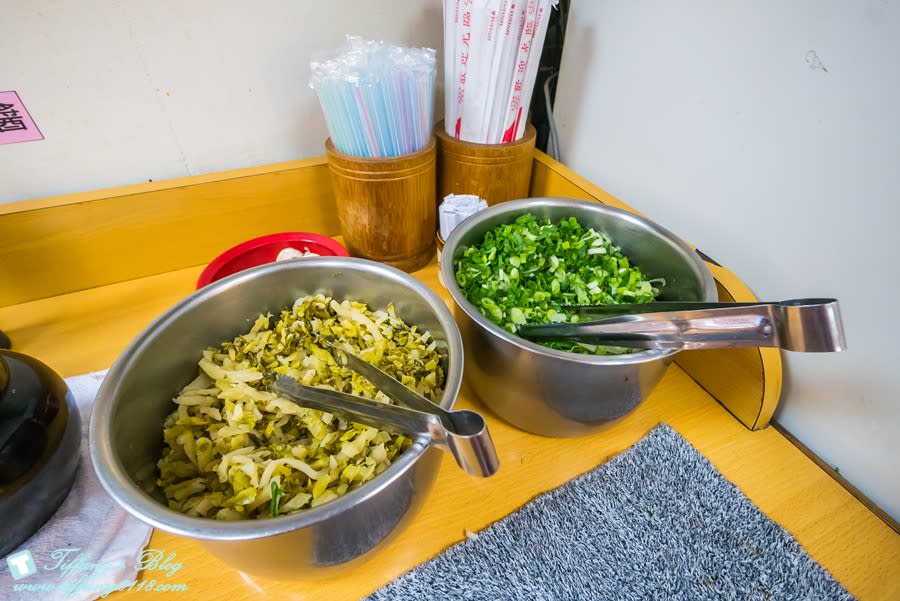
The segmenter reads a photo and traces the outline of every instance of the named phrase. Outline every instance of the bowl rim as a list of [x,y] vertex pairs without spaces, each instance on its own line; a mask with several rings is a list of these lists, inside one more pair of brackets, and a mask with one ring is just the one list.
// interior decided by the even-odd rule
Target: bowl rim
[[450,410],[457,400],[462,384],[464,356],[461,335],[449,308],[427,285],[406,273],[387,265],[363,259],[346,257],[309,257],[302,261],[288,261],[268,263],[241,271],[197,290],[171,307],[152,322],[128,344],[107,372],[96,395],[89,424],[89,456],[101,485],[124,509],[139,519],[161,530],[199,540],[228,541],[250,540],[284,534],[326,521],[377,495],[411,469],[431,446],[428,437],[417,437],[406,451],[384,471],[365,484],[334,500],[292,515],[236,521],[226,521],[191,516],[172,510],[142,490],[133,480],[116,457],[112,442],[114,400],[120,392],[120,379],[133,367],[137,356],[152,340],[153,334],[171,324],[187,308],[202,303],[211,297],[271,272],[300,270],[316,267],[350,270],[374,271],[410,288],[426,301],[445,330],[448,345],[447,354],[456,358],[454,363],[448,363],[444,390],[440,405]]
[[284,243],[290,247],[288,243],[307,242],[327,248],[335,256],[349,257],[349,253],[343,245],[329,237],[311,232],[291,231],[264,235],[244,241],[224,251],[214,258],[203,270],[198,278],[195,288],[199,289],[223,278],[217,276],[219,270],[236,258],[243,254],[261,247],[277,243]]
[[445,242],[440,255],[440,267],[442,280],[457,307],[489,333],[520,349],[556,359],[575,363],[607,366],[638,364],[667,358],[679,352],[679,349],[650,349],[628,354],[612,355],[593,355],[569,352],[543,346],[508,332],[485,317],[472,303],[467,300],[456,282],[453,255],[462,238],[474,227],[489,219],[499,215],[519,216],[534,208],[551,206],[565,208],[584,209],[613,216],[643,226],[678,247],[687,255],[696,260],[701,272],[702,283],[706,293],[705,301],[713,302],[717,299],[715,282],[709,270],[703,266],[703,261],[683,239],[660,225],[635,213],[595,201],[556,197],[533,197],[502,202],[475,213],[464,220],[455,227]]

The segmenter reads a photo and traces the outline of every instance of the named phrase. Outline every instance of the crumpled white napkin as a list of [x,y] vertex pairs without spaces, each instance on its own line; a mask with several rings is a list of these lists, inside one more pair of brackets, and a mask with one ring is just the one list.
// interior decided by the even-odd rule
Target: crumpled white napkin
[[[82,423],[81,460],[72,489],[60,507],[42,528],[0,563],[0,600],[37,600],[64,599],[68,601],[90,601],[136,579],[142,552],[149,540],[153,528],[128,514],[108,495],[95,475],[88,451],[88,428],[93,402],[106,370],[65,379],[78,407]],[[24,550],[30,552],[35,573],[14,579],[8,560]]]
[[450,194],[446,196],[438,208],[439,212],[439,229],[441,236],[444,240],[448,239],[453,229],[460,223],[468,217],[477,212],[488,207],[487,201],[476,195],[463,194],[463,195]]

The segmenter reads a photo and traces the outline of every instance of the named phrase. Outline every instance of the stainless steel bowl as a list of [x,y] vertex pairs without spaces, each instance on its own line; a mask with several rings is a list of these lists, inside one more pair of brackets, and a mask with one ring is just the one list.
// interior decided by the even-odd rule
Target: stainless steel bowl
[[371,308],[382,308],[392,301],[399,317],[431,332],[444,359],[446,378],[441,407],[452,408],[462,383],[463,355],[460,334],[448,308],[427,286],[399,270],[370,261],[345,258],[310,257],[265,265],[227,277],[199,290],[163,314],[129,345],[107,374],[98,393],[90,424],[90,452],[98,477],[110,495],[132,514],[153,526],[175,534],[199,540],[211,552],[244,572],[280,579],[331,577],[352,562],[363,562],[376,552],[376,547],[415,513],[435,478],[441,452],[429,446],[426,438],[418,439],[390,467],[367,484],[331,502],[291,516],[235,522],[190,517],[169,509],[155,484],[164,418],[173,410],[172,397],[196,376],[201,351],[248,330],[259,313],[277,313],[303,295],[319,293],[366,302]]
[[553,220],[574,216],[581,224],[605,232],[622,251],[649,276],[666,278],[659,300],[717,300],[714,280],[700,258],[679,238],[667,230],[637,215],[594,202],[552,198],[533,198],[501,203],[471,216],[456,227],[445,243],[441,256],[441,276],[455,303],[455,315],[462,335],[466,356],[466,379],[480,399],[499,416],[518,428],[547,437],[569,437],[591,433],[605,423],[623,416],[633,410],[657,384],[677,350],[652,350],[616,356],[589,356],[551,349],[515,336],[491,322],[466,300],[455,280],[455,262],[468,246],[480,243],[487,232],[526,213]]

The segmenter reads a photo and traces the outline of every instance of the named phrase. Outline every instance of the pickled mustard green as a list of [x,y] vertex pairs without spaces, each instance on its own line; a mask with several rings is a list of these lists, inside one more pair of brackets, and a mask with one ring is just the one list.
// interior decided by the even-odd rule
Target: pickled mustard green
[[165,420],[163,434],[164,444],[157,481],[171,509],[190,515],[225,520],[272,517],[290,514],[331,501],[356,488],[385,470],[412,443],[406,437],[348,421],[330,414],[300,406],[268,390],[275,373],[288,375],[305,385],[342,391],[387,403],[394,402],[363,377],[338,363],[320,342],[326,337],[334,339],[346,350],[375,365],[420,394],[436,402],[440,399],[445,376],[432,335],[400,320],[391,304],[385,310],[371,311],[365,304],[318,295],[301,298],[277,317],[262,314],[247,332],[201,353],[198,376],[174,398],[175,409]]

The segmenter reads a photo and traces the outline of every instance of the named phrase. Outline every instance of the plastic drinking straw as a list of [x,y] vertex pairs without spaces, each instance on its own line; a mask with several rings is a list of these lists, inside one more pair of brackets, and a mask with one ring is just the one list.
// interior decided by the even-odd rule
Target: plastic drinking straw
[[332,139],[337,149],[351,154],[354,150],[352,140],[348,135],[347,125],[344,121],[342,108],[339,100],[335,98],[336,92],[330,84],[323,84],[320,89],[320,99],[326,112],[327,119],[334,123],[328,128],[334,131]]
[[426,144],[426,137],[423,132],[427,129],[426,116],[423,107],[425,100],[422,91],[422,82],[421,73],[417,71],[413,76],[413,80],[416,88],[415,96],[416,106],[416,113],[417,117],[416,122],[418,129],[417,139],[420,146]]
[[378,88],[377,84],[370,84],[366,89],[366,94],[376,128],[378,142],[378,146],[382,156],[391,156],[395,152],[391,147],[390,133],[388,131],[388,122],[384,106],[379,97]]
[[357,151],[355,142],[349,133],[349,125],[344,117],[340,99],[335,97],[339,93],[330,82],[323,84],[320,89],[320,97],[325,108],[328,120],[333,123],[329,128],[334,130],[333,141],[336,148],[341,151],[347,153],[353,153]]
[[352,94],[352,88],[349,82],[339,82],[339,88],[341,91],[341,98],[344,115],[346,115],[347,123],[349,128],[353,133],[355,144],[358,149],[358,156],[371,156],[368,146],[358,110],[356,110],[355,99]]
[[427,130],[426,137],[430,139],[434,121],[435,93],[437,73],[436,69],[432,69],[429,74],[428,80],[426,84],[427,96],[426,104],[427,120]]
[[385,104],[381,96],[380,87],[376,81],[369,85],[367,89],[368,96],[374,117],[378,126],[380,149],[382,156],[393,156],[397,154],[397,150],[393,146],[391,139],[390,128],[390,123]]
[[410,83],[410,75],[407,71],[402,74],[402,87],[403,99],[409,118],[407,126],[409,128],[413,146],[418,147],[419,143],[417,131],[417,119],[416,108],[413,103],[413,98]]
[[420,113],[417,98],[417,84],[414,72],[406,74],[407,84],[407,92],[413,116],[412,122],[415,135],[416,146],[421,148],[422,142],[421,136]]
[[417,71],[418,91],[421,118],[420,121],[420,138],[421,144],[425,145],[429,131],[431,121],[430,116],[430,107],[431,99],[428,92],[430,75],[425,71]]
[[391,128],[391,122],[385,101],[382,96],[380,83],[377,82],[370,87],[370,94],[378,119],[381,130],[382,150],[383,156],[392,156],[400,154],[392,142]]
[[402,155],[407,153],[403,147],[400,132],[402,122],[399,117],[397,108],[394,105],[394,100],[391,88],[391,79],[386,72],[383,78],[379,80],[379,91],[381,95],[388,115],[389,121],[392,125],[389,130],[393,152],[397,155]]
[[375,138],[374,128],[370,118],[366,111],[365,104],[360,88],[356,86],[353,91],[359,118],[363,128],[364,138],[367,143],[367,156],[379,158],[377,142]]
[[370,104],[367,97],[367,87],[361,83],[358,83],[355,91],[358,95],[361,101],[360,112],[360,116],[363,122],[363,126],[370,130],[370,142],[372,146],[372,156],[376,157],[381,156],[381,144],[379,138],[378,124],[375,117],[372,112]]
[[341,149],[342,136],[337,133],[338,125],[337,121],[333,118],[332,111],[326,98],[326,93],[321,87],[318,93],[319,99],[326,117],[326,125],[330,137],[337,148]]
[[421,150],[430,140],[433,123],[434,85],[436,77],[436,52],[430,49],[404,48],[348,37],[348,48],[328,60],[312,63],[313,75],[309,85],[316,90],[330,136],[337,150],[358,156],[381,157],[402,155]]
[[323,100],[325,101],[327,107],[328,121],[334,124],[330,126],[334,131],[332,138],[336,148],[342,152],[350,154],[355,154],[361,151],[361,147],[353,135],[353,129],[348,122],[342,103],[339,99],[335,99],[335,95],[340,93],[340,90],[335,90],[333,84],[329,83],[322,86],[321,92],[324,96]]
[[398,131],[400,142],[400,150],[403,155],[412,152],[412,147],[411,138],[409,134],[408,113],[402,100],[401,89],[398,83],[400,76],[397,72],[392,72],[390,78],[390,94],[394,100],[394,108],[399,125]]

